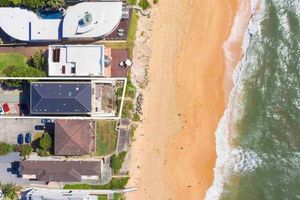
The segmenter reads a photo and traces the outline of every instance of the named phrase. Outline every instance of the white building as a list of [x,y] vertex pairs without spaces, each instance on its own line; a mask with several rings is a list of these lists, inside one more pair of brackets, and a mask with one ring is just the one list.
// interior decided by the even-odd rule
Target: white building
[[49,45],[48,68],[48,75],[51,76],[101,76],[101,77],[105,76],[104,49],[103,45]]
[[26,194],[26,199],[29,200],[96,200],[99,198],[96,196],[90,195],[88,191],[74,190],[68,190],[50,189],[33,189]]
[[111,33],[118,25],[122,16],[122,2],[82,2],[70,7],[59,17],[55,16],[50,13],[45,16],[23,8],[17,7],[0,7],[0,27],[10,36],[18,40],[31,42],[50,41],[55,41],[65,39],[88,38],[98,38],[103,37]]

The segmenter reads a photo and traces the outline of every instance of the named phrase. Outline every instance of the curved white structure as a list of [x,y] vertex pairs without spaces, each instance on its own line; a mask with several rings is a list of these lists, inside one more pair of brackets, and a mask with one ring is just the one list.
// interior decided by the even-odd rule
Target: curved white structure
[[18,8],[0,8],[0,26],[3,30],[5,32],[10,36],[18,40],[25,41],[48,40],[59,40],[59,24],[61,20],[58,19],[54,20],[46,20],[42,19],[32,11],[26,9],[22,9],[17,7]]
[[[83,2],[69,7],[65,12],[63,19],[46,19],[40,18],[37,14],[32,11],[18,7],[14,8],[0,7],[0,26],[4,32],[5,32],[10,36],[18,40],[31,42],[44,41],[53,41],[62,39],[85,38],[96,38],[105,36],[111,33],[116,28],[120,21],[122,16],[122,2]],[[88,13],[89,17],[84,20],[83,19]],[[62,22],[62,30],[59,28]],[[87,24],[85,20],[90,20]]]
[[[62,36],[65,38],[80,38],[89,37],[87,38],[99,37],[107,35],[111,33],[119,23],[121,19],[122,15],[122,2],[84,2],[75,5],[75,6],[70,7],[66,10],[66,14],[63,21],[63,32]],[[88,24],[84,26],[83,17],[88,14],[92,16],[92,21]]]

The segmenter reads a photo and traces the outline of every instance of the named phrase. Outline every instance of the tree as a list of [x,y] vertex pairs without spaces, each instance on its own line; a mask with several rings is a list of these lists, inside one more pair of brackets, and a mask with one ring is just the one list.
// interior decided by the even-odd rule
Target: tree
[[40,148],[42,148],[42,150],[46,151],[50,151],[49,150],[51,147],[52,143],[52,139],[48,133],[45,133],[42,138],[41,138],[39,142]]
[[44,62],[44,54],[43,50],[39,50],[37,51],[33,54],[31,58],[32,60],[33,66],[37,69],[42,70],[42,69]]
[[21,145],[20,148],[20,155],[24,158],[25,158],[29,155],[31,154],[32,150],[32,148],[30,144],[23,144],[25,145]]
[[21,188],[18,186],[14,184],[3,184],[5,185],[1,185],[1,189],[3,193],[6,198],[4,199],[11,199],[13,200],[18,199],[18,194],[17,194],[18,192]]
[[63,0],[48,0],[46,3],[47,7],[49,7],[55,9],[63,7],[65,5],[65,1]]

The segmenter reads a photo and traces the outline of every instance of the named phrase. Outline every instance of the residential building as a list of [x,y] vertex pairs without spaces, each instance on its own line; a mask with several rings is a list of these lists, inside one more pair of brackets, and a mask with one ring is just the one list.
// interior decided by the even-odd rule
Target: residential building
[[48,75],[51,76],[101,76],[105,76],[104,51],[104,45],[53,45],[49,46],[48,67]]
[[25,161],[20,161],[20,165],[19,170],[22,178],[27,179],[40,181],[47,182],[80,182],[86,180],[97,180],[101,178],[101,161],[47,161],[37,161],[23,160]]
[[18,40],[30,42],[53,41],[73,39],[100,38],[110,34],[118,25],[122,16],[122,1],[112,2],[108,1],[106,2],[82,2],[69,7],[65,10],[62,10],[55,14],[51,12],[41,13],[37,13],[33,11],[18,7],[0,7],[0,28],[10,36]]
[[33,115],[86,115],[91,112],[92,107],[91,102],[92,95],[91,82],[32,82],[30,85],[30,114]]
[[70,155],[77,155],[77,156],[90,154],[91,152],[95,151],[96,145],[95,146],[96,140],[95,142],[96,136],[96,125],[95,121],[89,120],[57,120],[55,121],[54,144],[54,151],[55,155],[63,156]]

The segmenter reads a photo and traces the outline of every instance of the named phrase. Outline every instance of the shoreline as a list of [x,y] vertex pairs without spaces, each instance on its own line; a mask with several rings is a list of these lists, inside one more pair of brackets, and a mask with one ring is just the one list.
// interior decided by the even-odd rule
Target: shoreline
[[[260,4],[260,0],[251,0],[247,2],[243,1],[244,5],[240,4],[240,8],[238,12],[242,12],[246,10],[245,7],[246,5],[248,14],[245,13],[237,16],[235,20],[236,24],[233,24],[232,31],[235,31],[235,25],[239,26],[238,20],[245,19],[245,25],[241,32],[239,32],[241,36],[241,57],[232,71],[231,75],[233,86],[229,93],[228,104],[220,121],[216,130],[217,156],[216,164],[214,170],[214,181],[209,189],[206,194],[206,200],[212,200],[219,199],[222,192],[225,180],[231,174],[231,170],[236,167],[235,164],[235,156],[238,156],[240,149],[232,149],[231,145],[230,138],[234,137],[235,129],[234,125],[235,121],[239,117],[242,110],[242,105],[233,102],[241,101],[240,100],[242,93],[242,88],[240,88],[241,83],[243,78],[243,64],[247,59],[247,51],[250,45],[251,41],[251,35],[256,31],[253,25],[254,17],[256,12],[259,8]],[[223,46],[226,47],[226,42]]]
[[[182,5],[178,2],[167,2],[161,1],[157,13],[154,18],[153,28],[149,74],[149,85],[142,91],[144,98],[142,122],[136,132],[136,141],[132,142],[130,171],[131,179],[128,186],[138,186],[138,191],[126,195],[128,200],[143,199],[147,200],[164,199],[204,199],[207,189],[213,184],[213,171],[216,159],[215,136],[215,131],[225,109],[229,92],[225,90],[230,87],[232,79],[228,79],[226,63],[224,52],[224,42],[229,38],[238,8],[238,2],[227,1],[219,2],[204,1],[200,2],[196,0]],[[234,47],[236,65],[242,55]],[[242,44],[237,41],[237,45]]]

